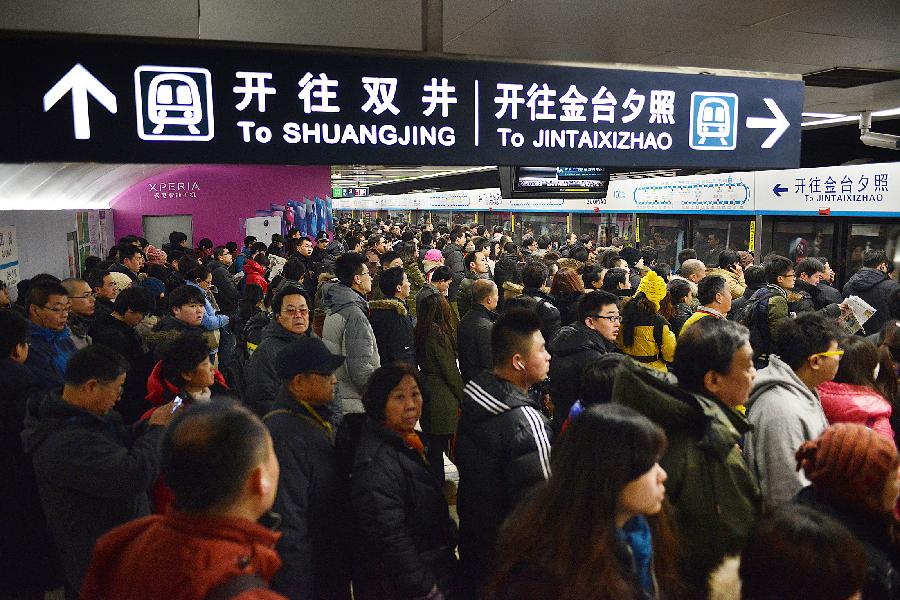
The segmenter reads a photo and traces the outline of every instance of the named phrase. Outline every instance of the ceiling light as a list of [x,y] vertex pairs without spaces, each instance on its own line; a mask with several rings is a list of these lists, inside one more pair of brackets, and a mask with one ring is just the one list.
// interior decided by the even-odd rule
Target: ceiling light
[[802,115],[803,117],[825,119],[838,118],[847,116],[846,114],[838,113],[829,113],[807,112],[803,112]]

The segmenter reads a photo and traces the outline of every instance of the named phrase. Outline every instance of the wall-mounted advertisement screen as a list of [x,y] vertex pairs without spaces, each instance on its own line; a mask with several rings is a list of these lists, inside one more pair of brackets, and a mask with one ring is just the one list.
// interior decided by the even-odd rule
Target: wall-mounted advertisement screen
[[567,167],[561,166],[543,167],[516,166],[512,167],[500,167],[501,190],[505,198],[546,197],[571,197],[600,198],[605,197],[609,183],[610,173],[606,167]]

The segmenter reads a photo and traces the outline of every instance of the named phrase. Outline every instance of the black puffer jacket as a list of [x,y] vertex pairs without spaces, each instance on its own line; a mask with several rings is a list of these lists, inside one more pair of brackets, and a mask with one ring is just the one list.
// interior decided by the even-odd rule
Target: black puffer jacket
[[[350,596],[346,530],[349,508],[346,503],[346,480],[338,465],[330,431],[290,396],[282,392],[264,421],[271,434],[274,448],[280,467],[279,486],[273,509],[282,516],[281,536],[276,548],[284,564],[272,581],[271,588],[295,600],[348,600]],[[322,411],[319,415],[324,419],[328,416]]]
[[350,485],[350,499],[353,511],[358,555],[355,560],[358,569],[354,574],[354,595],[357,600],[404,600],[426,596],[436,586],[451,598],[456,576],[455,540],[456,531],[439,483],[416,451],[408,447],[400,436],[368,417],[364,421],[356,450]]
[[24,451],[32,458],[37,483],[49,527],[62,560],[67,586],[76,591],[80,588],[94,545],[99,537],[115,527],[150,513],[148,491],[159,475],[160,464],[159,445],[165,428],[142,425],[140,429],[126,429],[118,413],[112,411],[101,417],[67,403],[55,392],[30,398],[22,438]]
[[858,509],[839,506],[827,500],[817,493],[814,486],[808,486],[799,492],[794,502],[813,508],[837,520],[847,527],[863,545],[867,560],[867,574],[862,596],[866,599],[893,599],[900,598],[900,546],[891,542],[887,524],[871,514]]
[[548,347],[553,357],[550,368],[550,392],[554,407],[552,426],[555,435],[558,435],[563,423],[566,419],[572,406],[579,397],[580,386],[584,367],[597,359],[605,353],[617,351],[615,344],[606,340],[597,332],[589,328],[581,321],[572,325],[562,327]]
[[0,585],[0,597],[15,596],[8,586],[26,588],[31,586],[49,589],[61,586],[61,569],[45,519],[30,458],[23,451],[21,437],[28,397],[32,392],[40,393],[41,389],[29,368],[9,358],[0,360],[0,387],[3,391],[3,400],[0,404],[0,480],[3,484],[0,494],[0,571],[3,575]]
[[571,325],[577,320],[577,304],[584,294],[580,292],[568,292],[555,295],[553,301],[560,314],[560,321],[562,326]]
[[561,325],[561,318],[559,309],[553,304],[553,298],[536,288],[531,288],[525,287],[522,292],[522,296],[534,298],[537,302],[537,313],[542,322],[541,331],[546,344],[553,340],[560,329]]
[[397,362],[402,362],[412,365],[416,364],[413,334],[413,323],[404,302],[396,299],[386,299],[369,301],[369,319],[374,333],[382,366]]
[[483,370],[489,370],[493,369],[491,346],[491,335],[493,324],[498,318],[497,313],[489,310],[481,304],[473,304],[472,307],[460,322],[457,336],[458,342],[459,365],[463,382],[467,382]]
[[676,337],[679,335],[682,328],[687,319],[693,314],[694,310],[690,304],[681,302],[675,308],[675,315],[672,320],[671,325],[672,330]]
[[213,283],[216,287],[217,291],[215,297],[221,313],[227,315],[231,318],[237,313],[238,305],[240,298],[240,293],[232,278],[227,266],[217,260],[213,260],[208,264],[212,274]]
[[246,385],[245,403],[255,411],[258,415],[263,416],[270,410],[280,390],[282,383],[276,372],[276,361],[279,352],[295,341],[308,337],[315,337],[310,326],[304,334],[296,334],[288,331],[274,320],[267,324],[262,331],[262,338],[258,346],[245,365],[244,374]]
[[449,243],[444,248],[442,252],[444,259],[444,264],[452,270],[453,274],[453,278],[449,292],[449,299],[451,302],[456,300],[459,287],[465,276],[466,270],[464,262],[464,252],[457,244]]
[[843,300],[841,292],[834,287],[821,280],[817,287],[820,291],[818,297],[814,299],[816,309],[818,310],[830,304],[840,304]]
[[459,470],[458,511],[460,519],[460,555],[469,577],[476,582],[483,581],[490,571],[497,533],[504,520],[538,483],[545,481],[550,476],[550,425],[539,409],[521,389],[489,372],[482,372],[469,381],[464,389],[455,450],[455,462]]
[[900,283],[888,278],[887,274],[876,269],[863,267],[853,275],[843,288],[843,294],[845,298],[855,294],[878,311],[863,325],[865,333],[874,333],[880,331],[881,327],[892,318],[888,310],[888,301],[893,292],[900,288]]

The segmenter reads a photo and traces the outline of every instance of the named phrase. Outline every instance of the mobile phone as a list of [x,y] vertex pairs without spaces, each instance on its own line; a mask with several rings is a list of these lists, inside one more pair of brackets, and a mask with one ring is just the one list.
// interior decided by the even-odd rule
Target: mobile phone
[[172,413],[174,414],[183,403],[183,399],[179,396],[176,396],[173,401],[173,406]]

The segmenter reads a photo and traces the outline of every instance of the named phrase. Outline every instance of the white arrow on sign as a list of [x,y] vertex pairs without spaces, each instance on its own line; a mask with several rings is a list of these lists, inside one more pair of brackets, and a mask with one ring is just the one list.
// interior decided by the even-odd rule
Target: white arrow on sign
[[767,149],[772,148],[777,141],[790,126],[790,123],[772,98],[764,98],[764,101],[774,116],[774,118],[752,117],[746,117],[746,128],[760,128],[764,129],[769,128],[774,129],[762,144],[761,148]]
[[90,139],[91,135],[88,105],[88,92],[111,113],[117,114],[117,100],[114,94],[80,64],[76,64],[73,68],[64,75],[43,97],[43,107],[45,113],[56,104],[62,97],[71,91],[72,99],[74,126],[75,139]]

